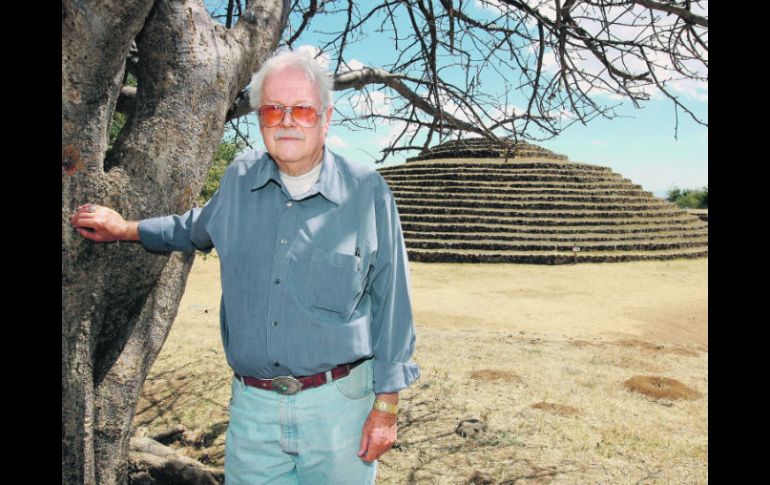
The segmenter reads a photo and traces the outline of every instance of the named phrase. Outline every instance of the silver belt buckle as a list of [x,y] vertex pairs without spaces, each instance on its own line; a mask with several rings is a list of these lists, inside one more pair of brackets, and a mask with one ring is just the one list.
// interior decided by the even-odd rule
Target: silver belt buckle
[[277,392],[284,395],[292,395],[298,393],[302,387],[302,383],[292,376],[280,376],[272,379],[272,389]]

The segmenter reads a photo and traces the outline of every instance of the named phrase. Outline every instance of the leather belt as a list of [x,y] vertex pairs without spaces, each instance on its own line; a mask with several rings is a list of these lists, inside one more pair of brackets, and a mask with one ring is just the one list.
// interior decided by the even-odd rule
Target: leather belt
[[[235,377],[246,385],[266,390],[270,390],[287,395],[293,395],[300,391],[323,385],[327,383],[326,371],[309,376],[296,377],[294,376],[281,376],[270,379],[263,379],[247,376],[241,376],[236,373]],[[339,365],[331,370],[331,381],[347,376],[352,369],[370,358],[363,358],[351,363]]]

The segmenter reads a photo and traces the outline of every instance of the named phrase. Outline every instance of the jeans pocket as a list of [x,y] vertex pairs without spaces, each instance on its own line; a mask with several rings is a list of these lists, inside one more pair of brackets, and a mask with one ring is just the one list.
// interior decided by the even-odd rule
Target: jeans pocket
[[238,386],[243,384],[235,377],[232,378],[231,389],[231,394],[229,404],[229,408],[232,408],[235,398],[237,392],[239,391]]
[[362,399],[370,394],[373,390],[373,383],[372,360],[367,360],[352,370],[348,376],[335,380],[334,382],[339,392],[346,397],[350,399]]

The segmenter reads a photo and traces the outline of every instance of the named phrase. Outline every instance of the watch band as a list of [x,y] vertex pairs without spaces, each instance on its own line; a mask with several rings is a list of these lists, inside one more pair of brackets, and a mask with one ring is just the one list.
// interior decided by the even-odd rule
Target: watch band
[[389,403],[376,399],[375,400],[373,405],[373,409],[375,409],[389,413],[397,416],[398,409],[398,405]]

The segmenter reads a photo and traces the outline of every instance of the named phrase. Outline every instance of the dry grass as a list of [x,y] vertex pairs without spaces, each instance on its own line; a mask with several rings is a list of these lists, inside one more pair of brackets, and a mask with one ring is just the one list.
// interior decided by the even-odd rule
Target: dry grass
[[[378,484],[454,484],[491,481],[497,484],[704,484],[708,482],[708,430],[707,260],[670,261],[568,266],[412,264],[412,283],[418,342],[414,359],[421,367],[422,378],[402,393],[397,447],[381,457]],[[181,448],[187,455],[221,467],[231,380],[219,339],[217,308],[219,291],[217,259],[195,262],[176,322],[146,384],[134,424],[146,426],[152,433],[181,422],[189,431]],[[625,388],[625,382],[638,375],[673,378],[702,395],[691,401],[648,396]],[[467,419],[481,419],[488,427],[476,436],[464,438],[455,433],[458,423]]]
[[502,380],[516,382],[522,382],[522,378],[513,372],[496,369],[481,369],[470,373],[470,378],[475,379],[489,381],[493,381]]

